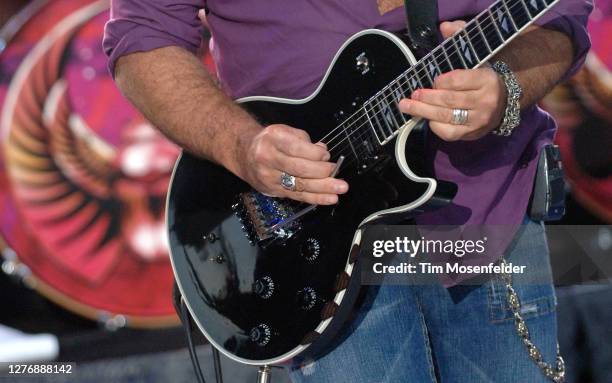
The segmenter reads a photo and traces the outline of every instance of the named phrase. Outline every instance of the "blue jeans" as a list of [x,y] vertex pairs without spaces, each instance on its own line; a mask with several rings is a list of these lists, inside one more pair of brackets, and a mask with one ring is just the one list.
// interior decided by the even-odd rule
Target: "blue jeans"
[[[507,304],[505,285],[496,277],[476,286],[458,286],[446,289],[439,285],[385,285],[370,289],[371,306],[359,313],[345,328],[340,336],[345,338],[335,349],[316,361],[292,368],[289,373],[293,382],[317,383],[338,382],[367,383],[456,382],[535,383],[548,381],[531,359],[515,330],[512,314]],[[521,310],[528,326],[532,341],[541,351],[546,362],[555,363],[557,326],[555,309],[556,303],[543,224],[526,220],[514,240],[505,257],[507,261],[519,265],[526,265],[525,274],[513,274],[513,284],[522,304]],[[532,283],[520,283],[530,278],[528,270],[537,270],[539,275],[547,275],[549,280]]]

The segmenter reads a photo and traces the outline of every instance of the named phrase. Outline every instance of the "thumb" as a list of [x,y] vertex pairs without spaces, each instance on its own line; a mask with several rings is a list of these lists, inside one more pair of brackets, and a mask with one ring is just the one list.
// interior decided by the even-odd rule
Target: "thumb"
[[442,35],[445,39],[451,36],[459,30],[465,26],[466,22],[462,20],[458,20],[454,21],[446,21],[441,23],[440,26],[440,31]]

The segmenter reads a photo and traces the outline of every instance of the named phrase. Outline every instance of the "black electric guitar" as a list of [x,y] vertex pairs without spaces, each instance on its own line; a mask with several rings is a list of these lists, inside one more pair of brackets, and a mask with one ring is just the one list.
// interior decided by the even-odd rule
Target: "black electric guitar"
[[339,168],[338,176],[348,181],[352,188],[334,207],[315,207],[288,200],[272,198],[261,194],[223,168],[184,152],[177,163],[168,197],[167,222],[173,267],[180,290],[195,321],[208,340],[223,353],[236,361],[256,365],[278,364],[315,354],[326,347],[353,310],[360,287],[360,271],[357,256],[364,227],[374,223],[396,223],[448,203],[454,196],[457,188],[452,184],[422,175],[422,130],[418,121],[400,113],[397,103],[418,88],[429,88],[437,74],[461,68],[477,68],[559,0],[499,0],[418,62],[407,47],[396,35],[380,30],[365,30],[353,36],[341,47],[320,85],[312,95],[300,101],[267,97],[249,97],[237,101],[264,125],[281,123],[306,130],[314,141],[325,142]]

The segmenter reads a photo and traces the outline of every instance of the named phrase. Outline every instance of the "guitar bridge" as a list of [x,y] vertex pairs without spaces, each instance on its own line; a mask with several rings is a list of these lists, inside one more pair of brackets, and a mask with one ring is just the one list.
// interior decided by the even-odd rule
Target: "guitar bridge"
[[255,191],[251,191],[239,194],[239,201],[232,208],[242,224],[242,228],[246,236],[252,244],[268,244],[277,239],[287,239],[294,235],[301,227],[300,220],[294,220],[287,224],[278,225],[293,216],[300,210],[300,203],[288,199],[284,199],[269,197]]

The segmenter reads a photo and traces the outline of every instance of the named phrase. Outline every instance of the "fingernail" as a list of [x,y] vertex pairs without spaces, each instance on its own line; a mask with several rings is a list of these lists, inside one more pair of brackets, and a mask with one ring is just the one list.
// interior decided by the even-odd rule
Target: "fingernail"
[[334,190],[338,193],[345,193],[348,189],[348,185],[345,183],[338,183],[334,186]]
[[328,152],[327,151],[323,158],[323,161],[327,161],[331,158],[331,154]]

